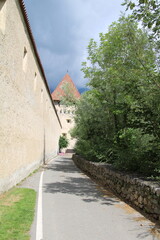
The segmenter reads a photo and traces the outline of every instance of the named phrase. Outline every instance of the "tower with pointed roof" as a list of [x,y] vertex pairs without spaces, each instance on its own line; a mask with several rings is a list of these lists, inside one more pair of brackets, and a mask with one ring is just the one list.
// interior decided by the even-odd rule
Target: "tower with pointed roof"
[[73,152],[74,147],[76,140],[72,138],[70,134],[70,130],[74,127],[75,106],[73,105],[71,105],[67,106],[62,103],[62,98],[66,96],[65,88],[67,87],[67,92],[75,98],[73,99],[78,99],[80,98],[80,94],[71,78],[67,72],[66,74],[56,88],[52,93],[51,95],[54,103],[55,104],[58,115],[62,124],[62,128],[61,135],[66,137],[69,141],[69,146],[67,147],[68,148],[63,150],[66,152]]

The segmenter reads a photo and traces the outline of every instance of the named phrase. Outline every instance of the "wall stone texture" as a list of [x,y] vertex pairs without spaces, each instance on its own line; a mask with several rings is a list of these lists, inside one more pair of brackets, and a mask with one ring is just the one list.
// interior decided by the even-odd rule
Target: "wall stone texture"
[[126,200],[146,213],[150,215],[155,219],[160,221],[160,183],[149,181],[143,180],[136,176],[130,174],[126,174],[122,172],[113,169],[111,165],[102,163],[96,163],[87,161],[81,157],[77,155],[73,155],[73,160],[76,165],[83,171],[87,173],[95,179],[96,179],[104,186],[108,186],[112,191],[123,199]]
[[0,90],[1,88],[0,95],[0,192],[6,191],[24,178],[41,164],[57,154],[58,150],[58,142],[61,130],[61,125],[54,106],[40,65],[35,53],[35,50],[28,32],[24,18],[18,0],[2,0],[3,3],[0,7]]

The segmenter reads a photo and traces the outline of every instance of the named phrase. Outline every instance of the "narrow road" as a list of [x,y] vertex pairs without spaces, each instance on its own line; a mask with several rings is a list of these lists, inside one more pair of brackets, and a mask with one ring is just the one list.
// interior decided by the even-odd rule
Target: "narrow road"
[[[139,213],[117,198],[107,190],[100,187],[78,169],[73,163],[70,157],[65,156],[63,157],[57,157],[45,168],[43,176],[42,193],[42,227],[38,231],[42,231],[42,239],[36,239],[36,219],[32,227],[31,234],[31,240],[90,240],[133,240],[137,239],[152,240],[160,239],[156,233],[154,224],[147,220]],[[37,180],[40,176],[40,173],[37,173]],[[35,181],[35,177],[32,177]]]

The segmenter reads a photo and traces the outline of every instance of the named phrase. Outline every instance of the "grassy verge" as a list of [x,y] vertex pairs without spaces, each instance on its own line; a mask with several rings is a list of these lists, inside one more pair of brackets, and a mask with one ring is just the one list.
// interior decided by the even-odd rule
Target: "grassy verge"
[[29,232],[34,216],[34,211],[36,199],[36,193],[34,190],[30,189],[17,188],[13,188],[13,189],[6,193],[0,196],[0,239],[3,240],[28,240],[30,239]]

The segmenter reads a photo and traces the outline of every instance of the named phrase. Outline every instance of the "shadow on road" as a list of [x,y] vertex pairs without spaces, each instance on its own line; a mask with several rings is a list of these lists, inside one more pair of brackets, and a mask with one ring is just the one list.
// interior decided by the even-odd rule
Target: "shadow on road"
[[71,159],[72,158],[63,157],[62,158],[58,160],[47,167],[47,169],[63,173],[75,173],[80,172],[78,173],[82,172],[77,168],[76,167],[73,163]]
[[[145,218],[141,216],[138,217],[134,213],[134,209],[127,211],[129,206],[125,204],[120,203],[119,199],[109,191],[98,185],[77,168],[69,157],[59,157],[51,164],[46,167],[49,172],[53,173],[53,182],[49,182],[43,185],[44,192],[52,194],[57,194],[57,193],[69,195],[73,195],[79,197],[83,202],[88,203],[93,203],[97,202],[100,204],[108,206],[114,206],[122,209],[126,212],[124,216],[129,221],[138,222],[139,224],[127,231],[132,231],[136,239],[151,239],[150,236],[152,237],[152,240],[160,239],[157,234],[156,225],[152,225],[145,223]],[[141,232],[137,234],[135,233],[139,232],[139,228],[142,228]],[[132,214],[132,217],[129,215]],[[136,220],[135,217],[136,216]]]
[[108,205],[112,205],[117,203],[119,202],[113,194],[108,191],[103,189],[100,187],[90,179],[83,174],[74,164],[70,158],[62,158],[59,160],[57,160],[47,168],[49,171],[53,171],[58,172],[60,177],[60,181],[45,184],[44,187],[44,191],[48,193],[52,193],[55,194],[57,193],[70,194],[81,197],[84,202],[88,203],[100,201],[102,205],[103,204]]

